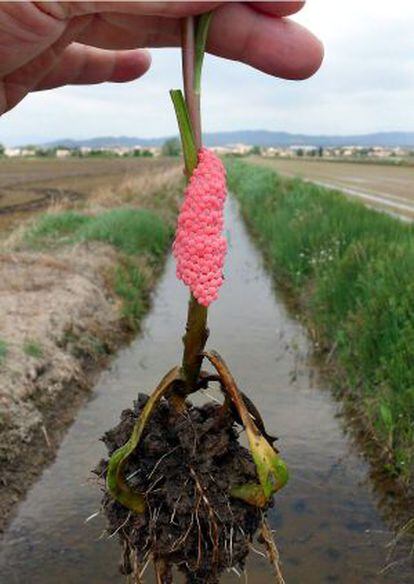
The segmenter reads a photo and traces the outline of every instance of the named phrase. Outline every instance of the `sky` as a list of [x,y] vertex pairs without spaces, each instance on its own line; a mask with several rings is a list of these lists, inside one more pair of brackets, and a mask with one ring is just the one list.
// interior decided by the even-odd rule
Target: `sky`
[[[286,81],[267,76],[245,65],[207,56],[203,81],[203,123],[205,131],[224,131],[244,129],[262,129],[312,134],[360,134],[381,131],[414,131],[414,2],[409,0],[308,0],[305,8],[293,18],[311,29],[325,44],[325,59],[321,69],[314,77],[305,81]],[[45,142],[62,138],[87,138],[105,135],[151,137],[176,134],[176,124],[168,94],[170,88],[180,86],[180,57],[177,49],[159,49],[153,51],[153,66],[146,76],[132,83],[83,87],[73,86],[32,94],[16,108],[0,118],[0,141],[8,145]]]

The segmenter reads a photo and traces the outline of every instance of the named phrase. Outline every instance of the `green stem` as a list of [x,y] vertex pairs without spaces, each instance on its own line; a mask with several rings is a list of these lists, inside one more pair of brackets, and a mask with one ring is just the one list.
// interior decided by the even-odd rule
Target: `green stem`
[[[187,17],[182,24],[182,58],[184,89],[185,100],[180,90],[171,90],[171,96],[177,117],[180,132],[187,177],[191,176],[197,164],[197,152],[202,147],[200,105],[200,84],[203,59],[209,24],[211,19],[211,15],[202,15],[197,22],[197,31],[194,17]],[[192,293],[189,302],[186,329],[183,339],[184,349],[181,370],[185,385],[185,393],[191,393],[196,388],[203,358],[202,354],[208,337],[207,318],[207,308],[199,304]]]
[[197,383],[201,368],[203,359],[203,352],[208,338],[209,332],[207,324],[208,309],[199,303],[191,293],[188,308],[186,330],[183,340],[184,348],[181,371],[182,376],[185,381],[185,385],[186,393],[192,393],[197,387]]
[[[182,375],[185,381],[186,393],[193,391],[196,386],[203,359],[202,354],[208,337],[207,320],[207,308],[199,304],[191,293],[188,309],[186,332],[183,338],[184,350],[182,362]],[[177,118],[183,150],[184,159],[187,177],[190,177],[197,164],[197,150],[189,114],[186,103],[181,90],[171,90],[170,93],[174,106]]]

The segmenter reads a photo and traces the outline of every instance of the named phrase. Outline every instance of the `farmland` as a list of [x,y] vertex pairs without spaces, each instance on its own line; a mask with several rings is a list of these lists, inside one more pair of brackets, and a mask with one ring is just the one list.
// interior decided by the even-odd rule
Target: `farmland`
[[177,162],[173,159],[117,159],[113,158],[103,159],[85,159],[72,158],[64,160],[34,159],[0,159],[0,231],[13,225],[17,222],[53,204],[75,202],[81,203],[90,196],[118,186],[139,176],[141,183],[149,184],[151,176],[173,168],[177,168]]
[[315,182],[324,186],[341,189],[377,208],[413,219],[414,215],[414,166],[404,166],[384,164],[326,161],[317,160],[283,159],[261,159],[260,163],[274,169],[282,175],[289,177],[297,177]]

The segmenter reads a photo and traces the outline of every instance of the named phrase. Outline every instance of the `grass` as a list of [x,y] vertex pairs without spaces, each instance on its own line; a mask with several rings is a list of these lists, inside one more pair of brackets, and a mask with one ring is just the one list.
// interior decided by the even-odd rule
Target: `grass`
[[33,358],[38,359],[42,358],[44,353],[42,348],[38,341],[32,339],[28,339],[24,342],[23,349],[24,353],[28,356]]
[[3,364],[7,356],[8,350],[6,341],[0,339],[0,366]]
[[111,350],[111,345],[101,338],[92,333],[86,332],[79,333],[69,329],[65,331],[62,340],[62,347],[63,347],[74,356],[80,359],[85,358],[97,361],[104,356],[110,354]]
[[146,279],[142,272],[130,259],[127,259],[116,268],[114,280],[114,291],[123,299],[122,316],[130,327],[134,330],[144,314],[147,307],[147,295],[148,287]]
[[59,213],[52,213],[41,216],[34,226],[26,233],[25,242],[36,250],[53,245],[71,244],[92,241],[100,241],[111,245],[128,255],[135,254],[144,254],[155,260],[163,255],[171,237],[171,230],[161,218],[152,211],[145,209],[126,208],[112,209],[96,215],[88,215],[73,211],[66,211]]
[[321,344],[328,351],[333,350],[342,387],[345,393],[365,415],[376,439],[391,456],[387,470],[409,481],[414,475],[414,228],[397,220],[366,208],[361,203],[352,201],[335,191],[329,190],[295,179],[283,179],[270,169],[233,161],[228,166],[230,187],[237,195],[245,218],[258,240],[276,280],[287,286],[302,305],[310,325],[316,330]]
[[71,210],[60,213],[42,215],[33,228],[26,233],[26,241],[36,246],[39,246],[51,240],[62,239],[68,239],[89,223],[92,218]]
[[37,250],[55,248],[61,246],[94,241],[98,241],[111,245],[120,252],[119,261],[112,279],[113,290],[123,300],[122,316],[130,328],[136,329],[148,303],[149,282],[142,268],[142,259],[155,270],[159,268],[163,257],[170,244],[173,233],[171,224],[154,211],[140,208],[124,207],[108,210],[94,215],[77,212],[72,210],[42,215],[26,233],[24,239],[25,245]]
[[[181,166],[163,161],[152,161],[131,170],[118,164],[111,169],[117,172],[117,183],[99,180],[98,169],[89,163],[91,185],[85,184],[86,200],[75,203],[75,208],[68,208],[66,203],[61,203],[61,208],[38,216],[31,226],[10,237],[6,244],[7,249],[54,252],[62,248],[95,241],[113,246],[118,252],[118,260],[112,274],[104,274],[110,289],[122,299],[121,315],[129,328],[136,330],[148,304],[149,292],[154,280],[153,276],[162,268],[165,253],[171,244],[183,183]],[[59,169],[55,164],[58,179],[60,183],[63,179],[59,178]]]

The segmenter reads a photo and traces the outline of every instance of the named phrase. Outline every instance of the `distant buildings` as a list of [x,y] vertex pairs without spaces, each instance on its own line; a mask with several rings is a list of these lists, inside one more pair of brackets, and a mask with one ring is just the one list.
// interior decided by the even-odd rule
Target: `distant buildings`
[[231,144],[223,146],[214,146],[211,148],[216,154],[221,155],[234,155],[245,156],[250,154],[253,147],[254,146],[239,143],[237,144]]
[[30,157],[37,158],[44,157],[62,159],[73,157],[103,157],[107,156],[114,157],[155,157],[161,155],[161,148],[151,147],[145,148],[138,145],[131,147],[124,147],[120,146],[92,148],[83,146],[79,148],[70,148],[62,147],[52,148],[32,146],[26,147],[4,148],[2,155],[8,158],[25,158]]
[[[324,147],[317,145],[309,145],[273,146],[267,147],[239,143],[222,146],[216,146],[211,149],[219,155],[243,157],[253,155],[269,158],[294,158],[298,157],[336,159],[393,159],[397,161],[410,157],[414,158],[414,148],[390,147],[379,146],[367,147],[362,146]],[[74,157],[157,157],[162,155],[162,147],[143,147],[138,144],[130,147],[122,146],[99,147],[95,148],[83,146],[76,148],[62,147],[51,148],[32,146],[17,148],[4,148],[1,154],[5,157],[11,158],[22,157],[45,157],[63,159]]]
[[[360,159],[364,158],[373,159],[404,159],[410,157],[414,157],[414,149],[395,147],[374,146],[372,147],[354,146],[334,147],[323,147],[316,145],[293,145],[285,147],[263,147],[259,148],[261,156],[269,158],[275,157],[284,158],[309,157],[348,159]],[[256,148],[251,146],[250,153]],[[254,154],[259,153],[255,150]]]
[[19,148],[5,148],[3,154],[7,157],[12,158],[16,157],[21,156],[21,149]]
[[403,148],[399,147],[385,147],[381,146],[367,147],[356,146],[336,147],[323,147],[316,145],[305,145],[277,146],[265,147],[241,144],[230,145],[211,148],[219,155],[230,155],[239,156],[258,155],[267,158],[285,158],[310,157],[348,159],[351,158],[373,158],[384,159],[388,158],[401,159],[414,155],[414,149]]
[[24,148],[5,148],[4,152],[4,156],[7,157],[13,158],[18,157],[27,157],[36,156],[36,148],[34,147],[26,147]]
[[56,149],[56,154],[55,152],[56,157],[61,159],[70,157],[72,154],[71,150],[69,149]]

